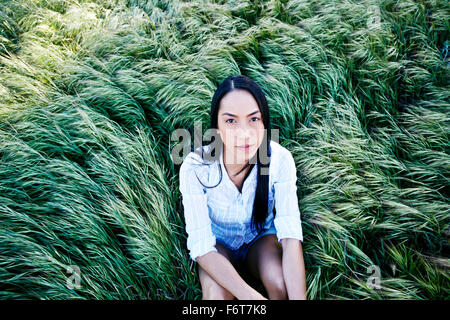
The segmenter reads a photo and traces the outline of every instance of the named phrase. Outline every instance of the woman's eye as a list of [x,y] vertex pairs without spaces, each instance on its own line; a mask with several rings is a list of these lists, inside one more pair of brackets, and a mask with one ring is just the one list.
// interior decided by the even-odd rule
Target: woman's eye
[[[261,119],[258,117],[255,117],[251,118],[253,122],[259,121]],[[230,121],[234,121],[234,119],[228,119],[224,121],[227,123],[234,123]]]

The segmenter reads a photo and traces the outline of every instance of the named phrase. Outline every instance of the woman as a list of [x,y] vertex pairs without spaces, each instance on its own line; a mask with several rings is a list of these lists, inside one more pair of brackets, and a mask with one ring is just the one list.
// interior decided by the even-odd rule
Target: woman
[[[260,87],[247,76],[229,76],[220,84],[212,98],[210,127],[217,131],[218,148],[212,148],[213,144],[191,151],[180,167],[180,190],[182,194],[187,235],[187,244],[192,260],[198,262],[203,299],[267,299],[245,282],[235,268],[239,264],[244,264],[254,277],[261,280],[270,299],[306,299],[306,283],[302,247],[303,237],[296,189],[296,166],[291,153],[279,144],[270,140],[270,119],[267,101]],[[211,163],[206,162],[205,158],[216,159]]]

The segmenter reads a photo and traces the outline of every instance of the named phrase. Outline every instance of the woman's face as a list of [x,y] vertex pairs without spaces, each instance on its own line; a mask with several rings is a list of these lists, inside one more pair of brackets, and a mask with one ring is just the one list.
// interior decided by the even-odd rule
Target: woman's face
[[[261,113],[257,103],[252,94],[245,90],[241,89],[236,89],[226,94],[221,100],[218,115],[218,131],[224,144],[224,149],[226,156],[226,164],[244,164],[255,155],[257,150],[261,144],[264,137],[264,126]],[[250,147],[245,148],[246,144]]]

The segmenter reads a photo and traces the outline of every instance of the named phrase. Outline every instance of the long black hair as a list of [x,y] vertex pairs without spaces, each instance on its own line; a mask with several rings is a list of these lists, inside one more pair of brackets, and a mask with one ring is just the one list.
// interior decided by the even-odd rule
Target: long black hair
[[[246,90],[251,93],[257,103],[262,116],[262,120],[264,125],[264,138],[256,153],[253,158],[249,160],[239,172],[234,175],[237,175],[247,168],[250,167],[244,179],[246,179],[256,163],[258,168],[257,173],[257,182],[253,207],[251,224],[251,228],[259,233],[263,230],[266,218],[268,214],[269,170],[271,151],[270,144],[271,139],[270,130],[271,132],[270,116],[268,108],[268,104],[263,91],[255,81],[244,75],[228,76],[218,87],[215,92],[212,99],[210,114],[210,129],[218,129],[218,113],[222,97],[226,94],[237,89]],[[203,147],[194,150],[194,146],[191,147],[191,151],[200,154],[202,159],[210,159],[215,158],[215,151],[223,152],[223,142],[219,140],[218,148],[210,148],[205,151]],[[215,186],[207,186],[203,184],[197,176],[198,181],[206,188],[214,188],[221,182],[223,174],[221,166],[219,164],[220,172],[220,180]],[[260,155],[267,156],[267,160],[261,162]],[[219,135],[211,137],[215,140],[217,138],[221,140]],[[211,163],[202,162],[203,165],[211,165]]]

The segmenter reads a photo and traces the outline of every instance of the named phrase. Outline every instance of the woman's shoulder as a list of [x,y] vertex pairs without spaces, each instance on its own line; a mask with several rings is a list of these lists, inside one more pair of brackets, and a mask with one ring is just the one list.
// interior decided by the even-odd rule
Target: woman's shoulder
[[210,173],[210,167],[209,162],[204,158],[204,154],[208,149],[203,146],[203,156],[202,153],[201,147],[199,147],[194,150],[189,152],[184,159],[180,167],[179,175],[180,179],[180,191],[186,193],[204,193],[205,191],[204,187],[201,185],[200,181],[208,181]]
[[[207,151],[208,153],[210,149],[210,145],[206,145],[204,146],[198,147],[192,151],[189,152],[184,159],[181,165],[180,169],[186,170],[187,169],[191,169],[194,167],[198,170],[207,170],[212,161],[208,161],[206,157]],[[203,148],[203,152],[202,154],[202,150]]]
[[285,147],[278,143],[278,142],[272,140],[270,141],[271,151],[271,158],[275,161],[273,162],[278,163],[280,160],[281,162],[283,158],[291,156],[291,152]]
[[271,148],[272,152],[271,157],[271,169],[270,171],[273,176],[272,181],[277,181],[281,179],[283,175],[287,174],[290,175],[295,168],[295,162],[292,154],[288,149],[277,142],[271,140]]

